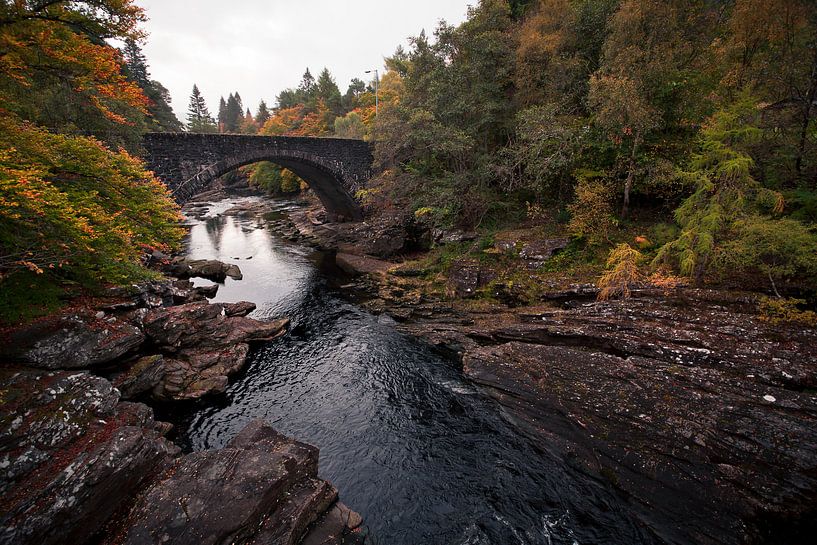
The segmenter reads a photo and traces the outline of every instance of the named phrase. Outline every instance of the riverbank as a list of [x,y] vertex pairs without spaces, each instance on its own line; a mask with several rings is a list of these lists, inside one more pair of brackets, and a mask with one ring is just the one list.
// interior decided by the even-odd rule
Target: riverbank
[[[808,543],[815,531],[817,495],[817,329],[802,324],[776,324],[758,311],[763,297],[758,293],[693,289],[676,285],[643,287],[629,300],[597,302],[591,274],[553,275],[532,294],[509,281],[495,281],[541,268],[568,242],[559,239],[511,241],[516,264],[511,273],[499,271],[476,260],[451,261],[444,273],[428,268],[428,255],[412,251],[411,238],[418,235],[391,223],[328,224],[321,221],[319,208],[313,207],[290,216],[301,232],[319,239],[322,248],[336,252],[339,266],[360,276],[346,286],[369,310],[391,316],[402,330],[423,339],[462,363],[465,373],[501,405],[515,425],[543,449],[557,454],[621,491],[640,521],[666,543],[736,544],[751,543]],[[476,240],[468,233],[443,233],[454,244]],[[503,251],[501,240],[488,251]]]
[[257,307],[249,302],[221,303],[207,301],[215,297],[221,284],[195,285],[186,278],[207,278],[221,283],[243,277],[238,266],[211,260],[190,260],[153,253],[154,266],[175,278],[107,291],[92,299],[79,300],[59,313],[21,326],[4,329],[0,352],[0,388],[3,410],[0,422],[0,452],[2,503],[0,510],[0,543],[100,543],[111,544],[260,542],[285,543],[362,543],[365,539],[361,517],[338,501],[338,489],[318,476],[318,449],[281,434],[262,420],[247,421],[222,448],[186,454],[166,437],[174,426],[156,420],[151,406],[167,407],[224,392],[230,377],[245,367],[251,347],[272,342],[287,332],[287,318],[259,320],[245,317]]

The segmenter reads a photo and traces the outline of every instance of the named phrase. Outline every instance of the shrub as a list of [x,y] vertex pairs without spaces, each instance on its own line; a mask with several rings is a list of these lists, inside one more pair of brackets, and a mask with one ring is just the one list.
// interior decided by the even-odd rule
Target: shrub
[[576,188],[576,199],[568,208],[572,216],[567,228],[571,235],[586,239],[590,246],[599,245],[609,240],[609,234],[615,223],[612,206],[610,202],[611,193],[608,187],[598,179],[598,173],[581,173],[578,177],[578,184]]
[[639,270],[639,264],[644,256],[637,250],[625,243],[620,243],[611,251],[606,264],[607,269],[598,280],[599,293],[598,300],[603,301],[614,297],[629,298],[631,294],[630,287],[640,282],[642,276]]

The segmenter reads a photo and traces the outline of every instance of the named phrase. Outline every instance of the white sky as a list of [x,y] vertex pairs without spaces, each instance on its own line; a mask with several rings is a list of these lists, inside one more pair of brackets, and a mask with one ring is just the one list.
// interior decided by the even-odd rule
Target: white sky
[[366,70],[382,67],[384,57],[391,55],[399,44],[405,46],[408,37],[418,35],[423,28],[430,35],[441,18],[452,24],[463,22],[468,4],[475,4],[475,0],[152,0],[137,0],[150,19],[146,25],[149,35],[143,48],[152,78],[161,82],[171,92],[173,109],[184,123],[192,85],[196,83],[207,101],[211,114],[217,114],[219,97],[238,90],[245,106],[255,112],[261,98],[272,106],[278,93],[283,89],[297,86],[307,66],[316,78],[325,65],[335,78],[343,94],[354,76],[369,82]]

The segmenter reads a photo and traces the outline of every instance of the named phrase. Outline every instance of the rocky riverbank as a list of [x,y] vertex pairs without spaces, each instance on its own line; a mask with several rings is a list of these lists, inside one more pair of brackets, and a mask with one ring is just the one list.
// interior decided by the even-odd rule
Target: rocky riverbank
[[[497,272],[477,261],[454,261],[443,278],[430,279],[416,248],[418,233],[398,220],[375,219],[365,223],[339,225],[320,222],[320,212],[313,207],[291,215],[301,232],[319,239],[322,248],[337,252],[337,265],[358,277],[345,285],[372,311],[391,316],[402,330],[424,339],[462,362],[465,373],[501,405],[509,418],[542,449],[558,453],[578,467],[624,492],[629,509],[661,540],[674,544],[810,543],[817,526],[817,329],[799,324],[776,324],[758,314],[759,294],[683,288],[640,288],[630,300],[596,302],[596,287],[585,278],[558,278],[538,288],[535,305],[520,301],[511,282],[496,282]],[[520,271],[536,269],[568,242],[566,240],[510,240]],[[468,240],[468,233],[426,233],[433,239]],[[494,251],[504,251],[500,237]]]
[[[270,341],[286,333],[287,319],[262,322],[246,317],[256,306],[251,303],[209,303],[219,286],[194,287],[188,280],[178,279],[114,289],[93,300],[25,326],[4,330],[0,351],[0,392],[3,408],[0,424],[1,505],[0,512],[0,543],[116,543],[141,544],[164,543],[362,543],[365,539],[360,517],[339,502],[334,486],[318,478],[318,449],[279,434],[262,421],[253,421],[223,449],[182,455],[179,448],[164,437],[173,426],[154,420],[153,411],[146,403],[183,401],[225,391],[230,376],[243,368],[252,344]],[[237,267],[211,261],[187,261],[154,254],[155,265],[179,277],[241,278]]]

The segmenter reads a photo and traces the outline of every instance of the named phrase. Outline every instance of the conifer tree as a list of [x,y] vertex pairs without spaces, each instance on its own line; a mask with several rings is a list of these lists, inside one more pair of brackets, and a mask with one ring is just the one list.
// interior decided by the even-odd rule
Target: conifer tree
[[223,96],[220,98],[218,116],[218,124],[219,132],[225,132],[225,129],[227,117],[227,107],[226,102]]
[[128,79],[140,87],[149,101],[147,109],[148,113],[146,121],[148,131],[177,132],[183,130],[183,126],[174,113],[170,105],[171,100],[168,90],[157,81],[151,80],[146,59],[136,39],[128,38],[125,42],[122,52],[125,62],[125,73]]
[[331,75],[327,68],[324,68],[318,78],[316,85],[316,98],[323,101],[332,113],[336,116],[342,115],[341,93],[334,79]]
[[256,112],[255,121],[261,128],[271,116],[270,112],[267,105],[262,99],[259,104],[257,114]]
[[212,118],[207,107],[206,103],[197,86],[194,84],[188,109],[187,122],[187,127],[190,132],[206,133],[217,132],[217,127],[215,122]]
[[226,104],[226,110],[224,126],[224,131],[230,133],[235,132],[239,132],[244,113],[244,111],[240,95],[236,92],[229,95]]

